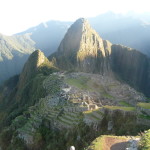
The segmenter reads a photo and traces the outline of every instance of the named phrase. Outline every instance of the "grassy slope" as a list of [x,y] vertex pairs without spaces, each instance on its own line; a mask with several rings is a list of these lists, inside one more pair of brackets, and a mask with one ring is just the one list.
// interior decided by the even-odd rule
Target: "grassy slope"
[[104,150],[103,146],[104,148],[106,143],[105,142],[105,138],[109,138],[108,137],[120,140],[127,140],[129,139],[124,136],[115,136],[107,135],[103,135],[99,137],[94,140],[86,150]]
[[131,105],[125,101],[120,101],[119,104],[121,104],[123,106],[127,107],[131,107]]
[[103,106],[106,108],[113,110],[120,109],[118,110],[131,111],[135,111],[136,110],[135,107],[128,107],[114,106]]
[[138,106],[146,109],[150,109],[150,103],[138,103]]
[[89,79],[85,77],[82,76],[78,78],[70,78],[66,79],[66,81],[67,83],[80,89],[88,89],[91,87],[88,87],[87,83]]
[[73,78],[68,78],[66,79],[66,83],[67,83],[72,86],[76,87],[82,90],[87,90],[92,92],[96,91],[101,93],[103,96],[104,97],[110,99],[114,99],[112,100],[116,99],[106,91],[104,86],[96,83],[97,82],[92,81],[90,78],[83,76],[79,76],[81,77]]

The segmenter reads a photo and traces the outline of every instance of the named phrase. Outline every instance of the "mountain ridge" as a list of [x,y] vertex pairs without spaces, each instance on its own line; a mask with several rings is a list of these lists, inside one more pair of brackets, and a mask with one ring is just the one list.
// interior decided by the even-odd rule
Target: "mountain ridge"
[[[108,56],[109,58],[109,48],[108,43],[106,40],[103,44],[103,41],[99,35],[97,34],[95,30],[93,30],[87,20],[83,18],[79,19],[68,29],[68,31],[64,37],[58,48],[57,52],[53,53],[51,57],[55,57],[56,54],[56,58],[57,64],[62,69],[69,69],[73,68],[76,70],[91,72],[98,72],[95,67],[96,65],[100,65],[98,63],[102,64],[100,70],[104,70],[103,64],[107,64],[105,65],[108,66],[110,65],[103,59],[102,61],[98,62],[97,58],[99,57],[104,58]],[[92,66],[88,66],[88,64],[90,65],[89,61],[93,61],[93,62]],[[104,43],[107,48],[105,51],[104,47]],[[104,73],[104,71],[101,71],[101,73]],[[68,66],[69,66],[69,68],[65,68]],[[67,61],[67,63],[64,62]],[[58,60],[57,58],[58,56]]]
[[[21,72],[22,69],[25,62],[31,53],[36,49],[41,49],[47,56],[56,51],[60,43],[68,28],[72,22],[54,21],[48,21],[25,31],[17,34],[17,38],[15,34],[10,38],[8,38],[13,44],[6,42],[1,43],[0,50],[1,51],[0,58],[1,63],[0,83],[12,76]],[[126,15],[116,14],[109,12],[93,18],[89,18],[91,24],[94,29],[100,34],[102,38],[110,41],[115,44],[121,44],[126,45],[129,47],[135,48],[140,51],[148,55],[149,57],[149,47],[150,49],[149,41],[150,37],[149,28],[149,14],[144,14],[140,15],[132,13]],[[6,45],[10,45],[9,47],[1,46],[5,44]],[[26,34],[29,36],[25,38]],[[27,46],[27,41],[29,42]],[[20,43],[19,45],[16,43]]]
[[60,69],[69,70],[88,72],[104,74],[108,74],[112,75],[112,72],[116,73],[122,79],[127,82],[136,89],[141,91],[149,97],[149,90],[150,85],[149,80],[150,60],[147,56],[136,50],[125,46],[118,45],[112,44],[108,41],[102,39],[95,30],[93,30],[89,24],[86,19],[81,18],[74,23],[68,30],[57,51],[48,58],[51,60],[56,58],[56,63]]

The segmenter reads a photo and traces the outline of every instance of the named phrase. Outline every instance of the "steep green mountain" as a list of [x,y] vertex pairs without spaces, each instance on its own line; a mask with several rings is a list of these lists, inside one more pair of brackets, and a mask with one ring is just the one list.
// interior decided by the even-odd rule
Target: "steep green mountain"
[[70,70],[88,72],[104,74],[111,74],[113,72],[122,79],[138,90],[141,91],[148,96],[150,96],[149,92],[150,84],[150,59],[145,55],[135,50],[124,46],[111,44],[109,41],[104,40],[92,29],[87,20],[83,19],[79,19],[69,28],[57,51],[52,56],[51,54],[50,59],[56,60],[56,65],[60,68],[66,70]]
[[26,63],[22,72],[19,77],[17,76],[11,78],[7,81],[4,84],[1,88],[0,95],[0,107],[1,105],[0,113],[1,118],[0,127],[4,126],[3,125],[3,124],[8,125],[12,119],[25,110],[30,106],[34,104],[38,101],[39,97],[41,97],[45,95],[45,91],[41,85],[43,81],[45,78],[45,76],[52,72],[57,70],[53,65],[44,55],[44,53],[39,50],[37,50],[31,55]]
[[118,75],[125,81],[129,84],[136,88],[137,90],[142,91],[145,95],[149,97],[150,95],[150,59],[145,55],[141,53],[136,50],[124,46],[118,45],[112,45],[111,49],[112,49],[111,57],[112,63],[112,68],[114,72]]

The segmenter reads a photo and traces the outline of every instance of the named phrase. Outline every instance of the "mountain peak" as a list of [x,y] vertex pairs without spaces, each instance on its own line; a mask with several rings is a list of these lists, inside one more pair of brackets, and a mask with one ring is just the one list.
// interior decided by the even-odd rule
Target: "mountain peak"
[[33,52],[30,56],[25,64],[22,72],[19,79],[19,85],[18,87],[20,88],[24,86],[22,85],[25,85],[28,81],[32,79],[37,72],[38,72],[41,67],[46,66],[50,68],[53,67],[52,63],[50,62],[49,61],[45,56],[44,53],[39,50],[37,50]]
[[[102,59],[107,56],[105,55],[109,55],[108,51],[107,53],[104,47],[106,45],[107,47],[107,42],[104,46],[104,42],[102,39],[94,29],[92,28],[87,19],[81,18],[77,20],[76,20],[74,24],[71,25],[63,39],[56,53],[58,62],[57,61],[58,67],[66,69],[76,68],[77,70],[81,70],[87,72],[92,72],[97,71],[95,67],[95,66],[100,64],[104,64],[104,62],[98,62],[96,58],[101,57],[101,61],[105,61]],[[104,71],[103,67],[100,68]],[[100,71],[99,69],[98,73]],[[68,66],[69,63],[69,68]]]
[[83,32],[89,29],[92,30],[93,30],[88,20],[84,18],[80,18],[76,20],[72,26],[73,27],[75,27],[79,29],[77,30],[81,29],[82,33]]
[[35,51],[31,54],[31,55],[28,60],[30,64],[33,64],[34,62],[34,67],[39,67],[44,61],[45,56],[43,52],[41,50],[37,50]]
[[74,22],[68,30],[61,43],[58,49],[59,52],[65,53],[65,55],[71,55],[69,54],[76,51],[77,52],[80,48],[83,43],[86,43],[86,45],[90,45],[91,47],[96,41],[95,41],[97,38],[97,41],[101,41],[100,44],[97,45],[102,45],[102,44],[102,40],[98,34],[96,32],[90,25],[87,19],[81,18],[80,18]]
[[74,23],[74,24],[79,23],[83,24],[88,23],[88,20],[84,18],[81,18],[77,19]]

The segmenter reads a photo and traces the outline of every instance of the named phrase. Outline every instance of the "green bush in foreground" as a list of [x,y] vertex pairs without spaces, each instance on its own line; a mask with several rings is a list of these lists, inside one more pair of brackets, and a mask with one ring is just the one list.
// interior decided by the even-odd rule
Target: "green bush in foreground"
[[143,150],[150,150],[150,128],[149,130],[145,132],[143,136],[141,138],[140,145],[140,149]]

